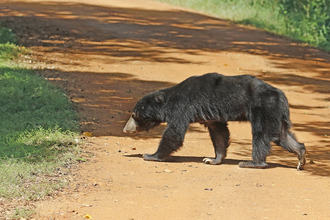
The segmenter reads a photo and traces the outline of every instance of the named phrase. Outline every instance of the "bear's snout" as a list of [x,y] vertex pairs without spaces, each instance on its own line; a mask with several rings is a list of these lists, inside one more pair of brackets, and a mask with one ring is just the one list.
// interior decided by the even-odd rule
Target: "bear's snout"
[[131,116],[129,120],[127,122],[123,130],[124,133],[136,133],[137,131],[137,125],[133,117]]

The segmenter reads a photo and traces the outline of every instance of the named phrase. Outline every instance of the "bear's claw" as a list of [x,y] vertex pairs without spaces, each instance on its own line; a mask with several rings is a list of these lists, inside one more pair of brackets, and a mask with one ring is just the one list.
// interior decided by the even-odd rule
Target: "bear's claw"
[[221,160],[219,160],[212,158],[204,158],[203,161],[205,164],[216,165],[217,165],[221,164]]

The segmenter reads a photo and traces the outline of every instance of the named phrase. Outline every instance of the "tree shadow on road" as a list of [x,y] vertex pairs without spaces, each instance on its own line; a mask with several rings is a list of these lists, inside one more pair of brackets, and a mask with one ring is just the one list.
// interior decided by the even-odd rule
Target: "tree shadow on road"
[[221,53],[230,51],[267,56],[273,60],[290,58],[315,61],[314,63],[297,63],[281,62],[277,64],[282,68],[309,69],[313,68],[323,74],[330,71],[325,72],[323,64],[329,60],[330,56],[310,47],[304,47],[291,41],[275,36],[264,31],[248,28],[233,24],[227,21],[196,13],[177,10],[166,11],[158,10],[148,10],[137,8],[121,8],[108,6],[98,6],[78,3],[62,2],[26,2],[14,1],[0,6],[0,13],[4,14],[0,18],[0,24],[11,27],[20,37],[25,46],[43,46],[54,52],[73,54],[105,55],[114,59],[122,59],[126,61],[134,61],[138,60],[158,62],[191,63],[191,61],[171,56],[172,49],[179,49],[183,53],[198,55],[205,51]]
[[[169,82],[149,81],[138,79],[131,74],[127,73],[111,72],[107,73],[79,72],[65,72],[58,70],[37,70],[48,80],[66,89],[71,101],[75,103],[76,108],[81,118],[81,132],[89,131],[95,136],[101,136],[108,135],[121,136],[125,135],[122,130],[132,111],[138,100],[145,95],[153,91],[172,86],[175,84]],[[165,125],[161,125],[156,129],[139,134],[138,137],[145,138],[149,138],[160,137]]]

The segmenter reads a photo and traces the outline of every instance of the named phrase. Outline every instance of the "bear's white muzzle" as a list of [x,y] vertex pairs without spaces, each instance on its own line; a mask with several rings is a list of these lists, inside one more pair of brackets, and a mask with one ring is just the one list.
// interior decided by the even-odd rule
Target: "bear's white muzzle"
[[133,117],[131,116],[129,120],[127,122],[123,130],[124,133],[136,133],[137,131],[137,125]]

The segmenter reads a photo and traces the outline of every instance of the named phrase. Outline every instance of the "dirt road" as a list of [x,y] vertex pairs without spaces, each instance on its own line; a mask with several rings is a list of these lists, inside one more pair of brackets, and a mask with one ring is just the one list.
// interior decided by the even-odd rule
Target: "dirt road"
[[[147,0],[94,0],[6,1],[0,0],[0,22],[9,26],[21,37],[23,45],[33,49],[31,65],[47,78],[65,88],[81,115],[81,130],[91,132],[95,137],[87,139],[86,150],[92,153],[87,155],[88,161],[73,171],[74,175],[69,184],[60,194],[37,203],[35,219],[82,219],[88,214],[94,219],[279,219],[330,219],[330,56],[326,53],[255,29],[239,26],[213,17]],[[170,161],[161,163],[143,161],[142,154],[155,152],[164,127],[132,137],[125,135],[121,131],[137,100],[152,91],[174,85],[193,75],[200,75],[209,72],[217,72],[227,75],[252,74],[283,90],[289,99],[293,129],[300,142],[304,142],[308,150],[307,163],[304,171],[296,172],[297,157],[275,146],[268,159],[269,167],[265,169],[239,169],[238,161],[251,159],[251,129],[249,123],[230,123],[231,141],[227,158],[221,166],[203,165],[204,156],[214,157],[213,148],[207,130],[197,124],[191,125],[182,149],[174,154]]]

